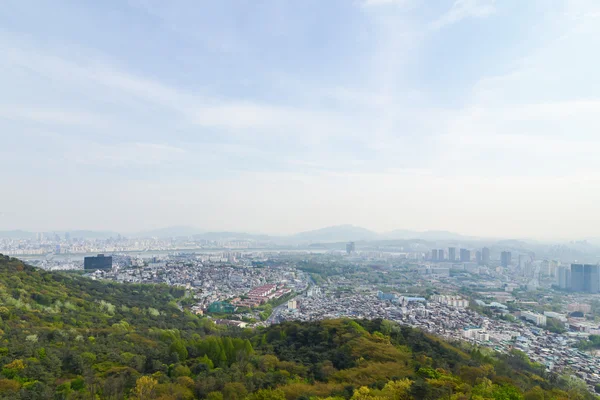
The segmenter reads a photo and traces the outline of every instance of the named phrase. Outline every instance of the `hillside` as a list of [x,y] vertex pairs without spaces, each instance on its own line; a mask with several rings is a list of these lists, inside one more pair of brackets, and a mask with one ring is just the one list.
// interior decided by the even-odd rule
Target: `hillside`
[[341,225],[328,227],[315,230],[298,233],[289,237],[288,240],[294,241],[298,243],[314,243],[316,242],[325,243],[355,241],[374,240],[378,237],[377,233],[361,227],[350,225]]
[[182,290],[166,286],[126,285],[98,282],[74,275],[41,271],[25,265],[20,261],[0,256],[0,399],[137,399],[286,400],[317,398],[367,400],[436,399],[590,399],[594,397],[574,380],[546,375],[542,366],[530,363],[521,353],[501,356],[446,342],[417,330],[386,321],[333,320],[308,323],[287,323],[257,330],[219,329],[208,320],[179,310],[176,301],[184,295]]

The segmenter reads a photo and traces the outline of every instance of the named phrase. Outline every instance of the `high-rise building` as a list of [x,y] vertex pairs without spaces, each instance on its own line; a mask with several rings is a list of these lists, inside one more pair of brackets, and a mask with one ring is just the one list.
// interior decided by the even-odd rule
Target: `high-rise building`
[[571,264],[571,284],[570,288],[574,291],[579,292],[583,292],[585,287],[584,276],[584,264]]
[[558,268],[557,279],[558,287],[561,289],[570,289],[571,287],[571,272],[569,268],[565,266],[561,266]]
[[95,257],[84,257],[84,270],[104,270],[112,268],[112,256],[104,256],[103,254],[99,254]]
[[438,258],[438,251],[437,249],[433,249],[431,252],[431,259],[432,261],[436,261],[440,260]]
[[346,250],[347,254],[351,254],[355,252],[356,246],[355,247],[355,242],[350,242],[346,244]]
[[557,272],[559,265],[560,267],[560,262],[556,261],[557,260],[553,260],[548,263],[548,275],[553,277],[557,277],[558,272]]
[[547,316],[528,311],[522,311],[521,313],[521,317],[539,326],[545,326],[547,322]]
[[485,246],[482,250],[482,264],[487,265],[489,265],[490,261],[490,249],[486,247]]
[[454,247],[449,247],[448,250],[448,257],[449,261],[456,261],[456,248]]
[[526,271],[527,269],[528,261],[528,257],[525,255],[520,254],[518,257],[518,264],[519,268],[523,271]]
[[476,263],[481,265],[482,263],[482,255],[481,251],[476,251],[475,255]]
[[586,278],[586,282],[589,282],[589,293],[596,293],[600,292],[600,265],[586,265],[587,270],[584,270],[584,278]]
[[445,259],[445,254],[444,249],[438,249],[438,261],[444,261]]
[[501,265],[504,267],[508,267],[511,263],[511,259],[512,257],[511,252],[507,251],[503,251],[501,254]]
[[471,255],[469,250],[465,249],[460,249],[460,261],[463,262],[469,262],[471,259]]
[[598,293],[600,290],[600,266],[596,265],[584,264],[584,291],[590,293]]
[[557,269],[557,284],[560,289],[570,289],[575,292],[600,293],[600,265],[584,264],[571,264],[570,268],[563,266],[559,266]]

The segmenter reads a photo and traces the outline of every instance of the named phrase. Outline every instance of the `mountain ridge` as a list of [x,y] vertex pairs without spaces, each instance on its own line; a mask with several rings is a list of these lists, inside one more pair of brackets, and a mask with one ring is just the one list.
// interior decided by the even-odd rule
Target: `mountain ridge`
[[[312,230],[304,231],[288,235],[277,235],[245,232],[239,231],[207,231],[190,226],[181,225],[136,232],[131,234],[120,234],[116,232],[81,230],[44,232],[45,235],[58,234],[64,236],[67,231],[72,238],[106,239],[120,236],[135,238],[149,238],[153,237],[165,239],[167,238],[188,237],[196,239],[215,240],[255,240],[270,241],[276,243],[331,243],[349,241],[367,241],[397,239],[451,240],[470,240],[476,238],[447,231],[417,231],[398,229],[385,232],[378,232],[359,226],[347,224],[329,226]],[[20,230],[0,231],[0,237],[31,239],[36,238],[36,233]]]

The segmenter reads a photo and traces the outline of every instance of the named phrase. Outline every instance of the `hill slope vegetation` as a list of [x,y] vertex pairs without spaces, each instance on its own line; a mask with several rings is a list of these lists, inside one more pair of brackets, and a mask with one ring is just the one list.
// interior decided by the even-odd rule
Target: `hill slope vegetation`
[[246,330],[218,328],[208,320],[180,310],[177,302],[186,295],[182,289],[157,285],[126,285],[95,281],[73,274],[47,272],[30,267],[17,260],[0,255],[0,399],[183,399],[240,400],[350,399],[355,400],[453,399],[588,399],[593,398],[579,382],[572,379],[546,375],[542,366],[530,363],[522,353],[499,355],[446,342],[417,330],[382,320],[332,320],[308,323],[287,323],[262,329]]

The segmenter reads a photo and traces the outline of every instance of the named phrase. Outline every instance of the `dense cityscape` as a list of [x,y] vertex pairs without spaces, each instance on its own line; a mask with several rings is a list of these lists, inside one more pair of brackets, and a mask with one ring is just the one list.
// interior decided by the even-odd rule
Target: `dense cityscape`
[[42,1],[2,0],[0,28],[0,400],[600,400],[600,134],[600,51],[600,0],[394,0]]
[[[343,317],[373,319],[382,318],[421,329],[449,340],[459,340],[500,352],[518,349],[552,372],[572,371],[593,389],[600,381],[600,358],[595,354],[600,348],[586,346],[589,337],[600,334],[599,265],[568,263],[554,259],[537,259],[532,252],[521,252],[515,256],[507,249],[494,254],[487,246],[479,249],[453,247],[414,251],[376,251],[366,242],[364,251],[356,242],[341,243],[336,248],[312,250],[297,246],[294,250],[260,249],[214,249],[223,243],[202,243],[211,251],[191,250],[164,251],[171,245],[183,243],[184,239],[147,240],[144,253],[115,250],[92,256],[78,257],[70,243],[77,243],[76,239],[56,237],[54,241],[25,242],[42,250],[60,243],[62,250],[29,260],[33,265],[52,270],[77,270],[92,279],[131,283],[166,284],[185,288],[190,298],[179,306],[224,325],[253,328],[288,321],[313,321]],[[104,240],[94,248],[96,241],[85,241],[84,254],[96,249],[108,250],[111,243],[133,243],[126,238]],[[60,257],[64,248],[74,253],[67,257]],[[4,246],[23,242],[4,241]]]

